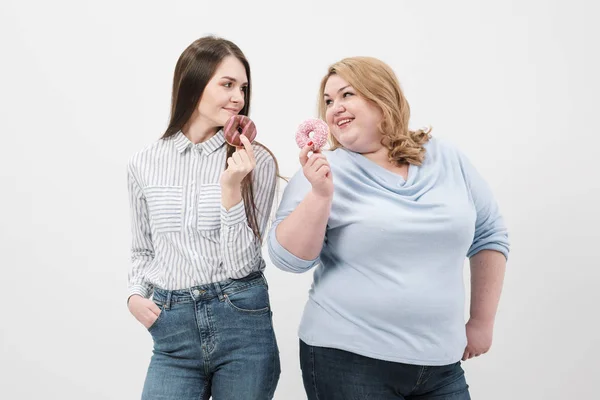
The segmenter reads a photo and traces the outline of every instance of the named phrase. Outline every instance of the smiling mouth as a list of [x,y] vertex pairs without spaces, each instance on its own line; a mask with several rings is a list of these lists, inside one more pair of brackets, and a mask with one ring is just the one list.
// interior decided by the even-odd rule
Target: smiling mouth
[[346,127],[351,123],[352,123],[353,119],[345,119],[338,121],[337,125],[338,127],[338,128],[342,129]]

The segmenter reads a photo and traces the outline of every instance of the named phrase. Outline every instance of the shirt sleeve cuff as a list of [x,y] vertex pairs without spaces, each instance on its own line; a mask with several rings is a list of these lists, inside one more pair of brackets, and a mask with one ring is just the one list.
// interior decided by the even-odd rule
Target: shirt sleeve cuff
[[139,295],[145,298],[149,298],[150,297],[152,293],[151,289],[143,285],[133,285],[129,287],[127,300],[128,302],[132,295]]
[[232,207],[227,211],[221,204],[221,222],[226,226],[232,226],[241,223],[245,223],[247,219],[243,200],[237,204]]
[[493,250],[502,253],[507,261],[509,254],[509,250],[508,246],[498,243],[487,243],[489,244],[484,244],[477,246],[473,246],[468,253],[467,256],[469,258],[473,256],[483,250]]
[[297,257],[282,246],[278,241],[276,237],[276,230],[274,226],[268,239],[268,249],[271,260],[275,266],[285,271],[296,273],[302,273],[307,271],[319,262],[319,256],[313,260],[305,260]]

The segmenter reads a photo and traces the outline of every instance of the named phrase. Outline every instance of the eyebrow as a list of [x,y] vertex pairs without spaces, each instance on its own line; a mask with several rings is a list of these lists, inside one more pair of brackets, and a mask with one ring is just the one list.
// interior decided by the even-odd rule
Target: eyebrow
[[[220,79],[226,79],[231,81],[235,83],[236,81],[237,83],[237,79],[234,78],[229,76],[224,76]],[[248,85],[248,82],[246,82],[242,85]]]
[[[341,88],[337,91],[338,93],[351,86],[352,85],[347,85]],[[324,93],[324,97],[331,97],[326,93]]]

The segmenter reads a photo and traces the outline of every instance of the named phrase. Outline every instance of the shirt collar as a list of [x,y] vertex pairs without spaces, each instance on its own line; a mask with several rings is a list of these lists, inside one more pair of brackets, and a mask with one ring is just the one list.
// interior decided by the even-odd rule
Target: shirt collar
[[196,145],[193,143],[180,131],[173,137],[175,147],[179,153],[183,153],[189,148],[196,146],[200,148],[208,154],[210,154],[222,147],[225,142],[224,134],[222,128],[212,137],[208,140],[204,142],[200,143]]

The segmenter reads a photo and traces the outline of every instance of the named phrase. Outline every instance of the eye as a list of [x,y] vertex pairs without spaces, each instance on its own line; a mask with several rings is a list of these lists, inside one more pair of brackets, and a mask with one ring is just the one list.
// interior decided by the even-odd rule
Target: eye
[[344,98],[349,96],[353,96],[354,94],[351,92],[345,92],[343,95]]
[[332,103],[332,100],[328,99],[326,100],[325,101],[325,105],[328,106]]
[[223,86],[227,88],[231,88],[232,86],[232,82],[225,82]]
[[241,90],[245,97],[247,94],[248,90],[248,86],[243,86],[242,85]]

